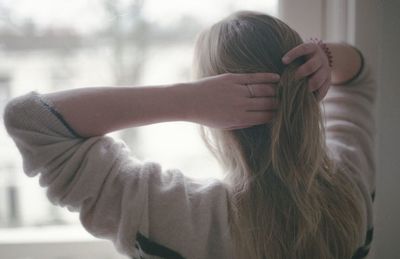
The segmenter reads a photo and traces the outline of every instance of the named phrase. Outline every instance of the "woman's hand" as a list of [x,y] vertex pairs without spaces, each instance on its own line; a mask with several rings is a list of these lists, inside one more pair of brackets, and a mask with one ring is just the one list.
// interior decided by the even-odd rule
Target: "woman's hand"
[[282,60],[284,64],[288,64],[298,57],[306,55],[307,61],[303,65],[299,67],[295,74],[295,79],[300,79],[309,76],[309,90],[316,93],[317,100],[320,101],[325,97],[328,91],[331,84],[331,69],[329,66],[329,61],[324,51],[318,44],[312,42],[309,42],[298,45],[291,50],[285,54]]
[[[209,127],[229,130],[243,128],[265,123],[270,122],[277,107],[275,84],[279,81],[279,75],[270,73],[232,74],[228,73],[202,79],[189,84],[191,90],[189,96],[190,121],[198,123]],[[274,75],[278,76],[276,79]]]

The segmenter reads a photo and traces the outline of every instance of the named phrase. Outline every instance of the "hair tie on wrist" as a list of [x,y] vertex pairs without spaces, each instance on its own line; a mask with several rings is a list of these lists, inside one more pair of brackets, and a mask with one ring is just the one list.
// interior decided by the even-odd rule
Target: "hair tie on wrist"
[[310,41],[317,44],[318,45],[322,48],[328,59],[329,63],[329,67],[332,67],[333,61],[333,57],[330,50],[323,41],[317,38],[310,38],[309,41]]

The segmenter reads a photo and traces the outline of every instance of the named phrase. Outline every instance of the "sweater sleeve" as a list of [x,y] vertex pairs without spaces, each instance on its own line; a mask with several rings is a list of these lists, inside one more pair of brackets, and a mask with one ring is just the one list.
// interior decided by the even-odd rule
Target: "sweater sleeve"
[[354,182],[361,194],[366,213],[366,243],[370,243],[372,237],[373,221],[373,206],[372,204],[375,193],[375,151],[374,147],[375,135],[375,112],[374,106],[376,98],[377,84],[371,70],[368,60],[364,58],[364,65],[359,75],[349,83],[331,86],[330,90],[322,103],[325,116],[325,124],[326,142],[333,159],[338,162],[345,168],[350,180]]
[[223,251],[227,249],[223,243],[213,238],[227,235],[227,194],[225,186],[218,179],[195,179],[184,176],[178,169],[163,170],[160,164],[150,161],[142,162],[134,157],[124,142],[106,135],[87,138],[80,137],[68,124],[50,101],[36,91],[12,99],[5,108],[4,121],[7,131],[14,141],[22,156],[24,173],[31,177],[39,175],[39,182],[42,187],[47,187],[47,196],[52,203],[67,208],[71,211],[79,211],[80,220],[85,229],[96,237],[111,240],[119,252],[138,259],[143,254],[156,255],[167,258],[218,258],[218,251]]

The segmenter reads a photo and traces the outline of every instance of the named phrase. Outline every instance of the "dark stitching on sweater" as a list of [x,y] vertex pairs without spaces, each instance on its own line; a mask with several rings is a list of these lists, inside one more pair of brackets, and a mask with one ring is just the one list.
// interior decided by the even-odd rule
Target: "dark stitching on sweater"
[[372,228],[367,231],[367,233],[365,243],[363,246],[359,247],[355,253],[354,254],[352,258],[353,259],[360,259],[365,258],[368,254],[370,250],[370,245],[373,239],[373,228]]
[[[136,239],[136,240],[139,245],[140,249],[148,255],[156,256],[167,259],[183,259],[185,258],[178,253],[162,245],[150,240],[139,232],[137,232]],[[142,254],[141,257],[142,258]]]
[[[174,251],[166,247],[156,243],[150,240],[138,232],[136,237],[136,241],[140,244],[138,246],[136,243],[135,247],[140,249],[148,255],[152,255],[161,257],[167,259],[185,259],[181,255]],[[370,245],[373,239],[373,227],[367,231],[365,243],[363,246],[359,247],[352,257],[352,259],[360,259],[365,258],[368,254],[370,250]],[[140,258],[146,258],[141,256],[140,254]]]
[[83,138],[83,137],[76,133],[70,125],[64,120],[63,116],[59,113],[52,107],[48,104],[39,96],[39,100],[43,103],[50,112],[55,115],[68,130],[71,134],[78,138]]

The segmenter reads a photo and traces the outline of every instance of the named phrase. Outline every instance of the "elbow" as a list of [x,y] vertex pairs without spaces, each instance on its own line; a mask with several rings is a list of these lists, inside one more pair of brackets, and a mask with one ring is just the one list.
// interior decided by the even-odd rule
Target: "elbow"
[[14,98],[7,102],[2,116],[3,116],[3,120],[5,128],[8,134],[11,135],[13,134],[14,130],[19,128],[18,121],[23,119],[22,117],[24,113],[23,102],[22,103],[20,97],[16,97],[18,98]]

